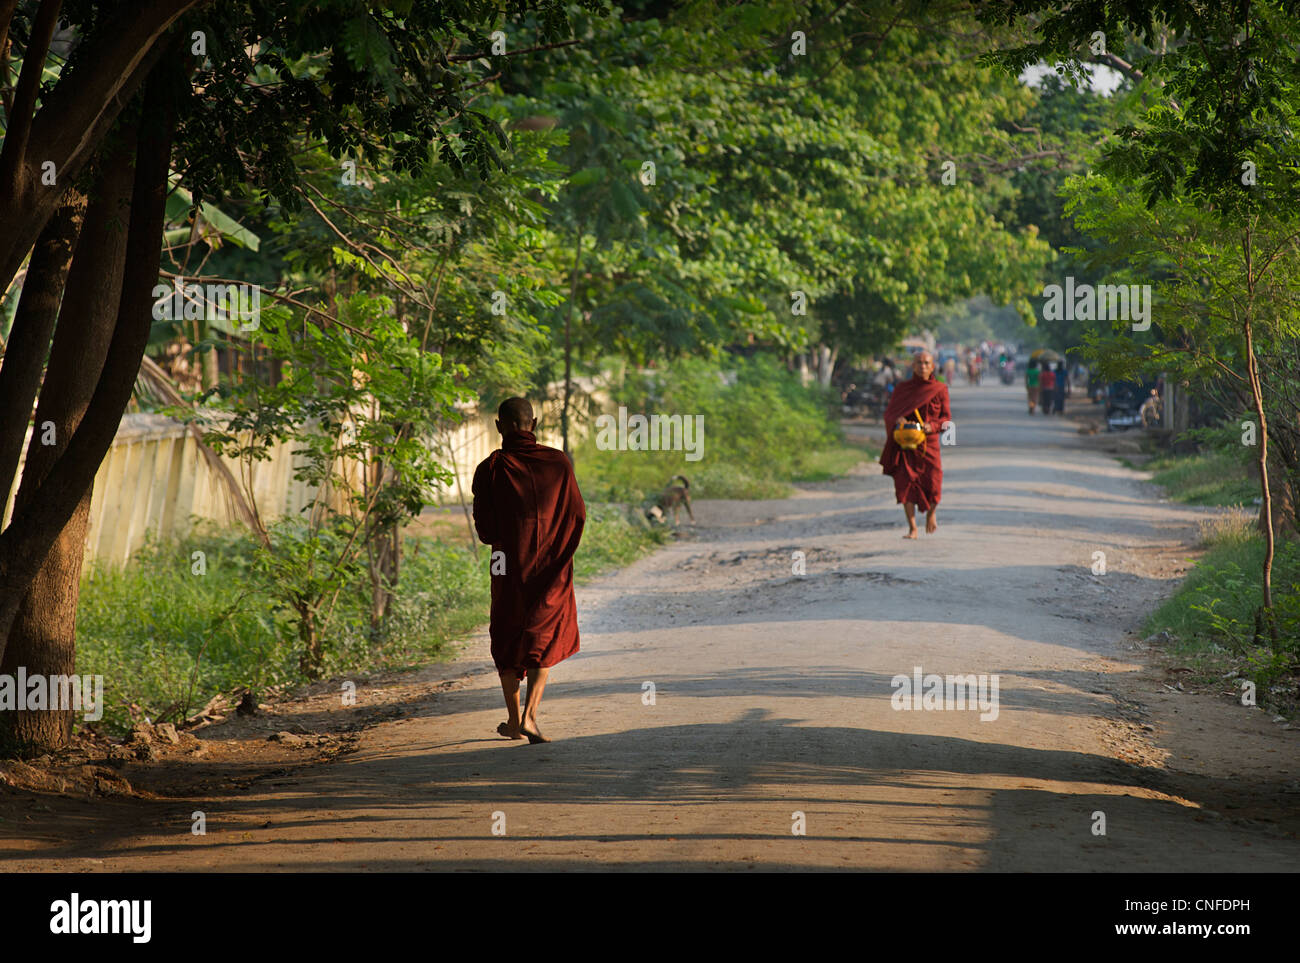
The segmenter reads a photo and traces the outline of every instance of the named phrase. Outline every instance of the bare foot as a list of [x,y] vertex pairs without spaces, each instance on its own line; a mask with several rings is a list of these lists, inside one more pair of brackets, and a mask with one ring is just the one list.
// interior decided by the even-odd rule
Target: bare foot
[[530,744],[547,743],[553,741],[541,734],[541,732],[534,719],[531,724],[525,722],[520,724],[520,731],[527,737]]
[[918,529],[912,528],[909,532],[902,537],[905,539],[917,539],[918,535],[917,530]]
[[932,534],[937,530],[937,523],[934,513],[928,513],[926,521],[926,532]]
[[518,727],[512,729],[508,722],[503,722],[497,727],[497,732],[501,735],[509,739],[518,740],[525,738],[525,737]]

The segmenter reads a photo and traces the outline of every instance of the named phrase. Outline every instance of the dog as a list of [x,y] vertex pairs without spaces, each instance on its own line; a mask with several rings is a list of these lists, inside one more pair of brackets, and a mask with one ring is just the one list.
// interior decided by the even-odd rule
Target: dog
[[692,523],[695,521],[689,493],[690,485],[689,480],[683,475],[676,475],[673,480],[681,479],[682,485],[669,484],[657,497],[654,504],[647,509],[646,516],[651,522],[666,523],[665,511],[672,511],[674,528],[678,525],[680,509],[684,506]]

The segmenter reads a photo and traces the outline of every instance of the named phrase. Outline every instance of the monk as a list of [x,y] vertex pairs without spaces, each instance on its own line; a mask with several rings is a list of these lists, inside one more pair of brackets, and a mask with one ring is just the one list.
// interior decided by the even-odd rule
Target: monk
[[[572,562],[584,529],[585,508],[570,461],[564,452],[535,442],[536,419],[529,401],[516,396],[501,403],[495,425],[502,437],[501,447],[476,467],[472,483],[474,524],[480,541],[492,546],[490,638],[492,655],[502,686],[509,718],[496,731],[509,739],[528,739],[530,743],[550,742],[537,725],[537,714],[550,668],[580,650]],[[519,697],[520,681],[527,676],[526,702],[521,714]]]
[[[926,531],[933,534],[937,529],[936,512],[941,493],[942,473],[940,454],[940,434],[943,424],[951,419],[948,385],[936,379],[933,357],[928,351],[920,351],[913,358],[913,377],[897,383],[883,420],[890,430],[880,460],[885,474],[893,477],[897,501],[903,505],[909,531],[903,538],[917,539],[915,513],[918,508],[926,513]],[[894,441],[892,431],[907,421],[915,421],[918,410],[927,437],[924,445],[914,450],[901,449]]]

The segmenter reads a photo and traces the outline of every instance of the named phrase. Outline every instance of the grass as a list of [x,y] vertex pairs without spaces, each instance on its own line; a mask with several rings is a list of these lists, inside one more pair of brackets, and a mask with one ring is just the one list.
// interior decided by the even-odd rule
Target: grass
[[[77,672],[103,675],[105,679],[105,723],[113,730],[128,726],[133,715],[148,714],[152,719],[179,718],[203,705],[212,694],[242,684],[261,690],[291,679],[294,654],[265,602],[250,585],[251,545],[246,539],[202,531],[178,544],[147,546],[122,570],[97,565],[83,575],[77,613]],[[195,552],[203,552],[204,568],[199,573]]]
[[1193,455],[1160,455],[1147,462],[1142,468],[1153,473],[1153,481],[1163,487],[1174,500],[1187,504],[1209,506],[1226,506],[1250,504],[1259,496],[1259,485],[1250,477],[1245,459],[1241,452],[1230,449],[1213,449]]
[[[246,687],[262,694],[302,681],[297,669],[298,645],[288,619],[252,573],[253,543],[245,537],[201,529],[177,544],[147,546],[123,569],[96,567],[83,577],[79,601],[77,672],[105,676],[105,728],[120,734],[145,715],[155,721],[186,719],[216,694]],[[327,675],[407,669],[449,656],[454,642],[484,623],[490,604],[489,552],[480,551],[477,560],[464,537],[445,538],[416,535],[405,539],[401,577],[386,633],[373,639],[366,624],[337,619],[327,636]],[[618,506],[589,505],[588,521],[575,563],[575,578],[581,583],[654,550],[668,535],[636,523]],[[203,574],[196,574],[195,552],[203,552]]]
[[827,481],[842,477],[855,466],[865,460],[875,460],[879,455],[879,451],[864,443],[858,444],[846,442],[814,450],[805,455],[803,468],[793,480],[797,482],[816,482]]
[[1262,564],[1266,547],[1257,527],[1257,512],[1240,504],[1253,489],[1236,452],[1211,451],[1201,455],[1163,456],[1144,467],[1155,470],[1154,480],[1166,487],[1171,497],[1192,504],[1235,507],[1200,521],[1200,535],[1204,554],[1173,595],[1146,618],[1143,631],[1149,634],[1168,632],[1172,638],[1165,651],[1193,672],[1188,680],[1198,685],[1221,688],[1240,698],[1240,680],[1254,682],[1257,703],[1287,714],[1294,713],[1300,691],[1296,674],[1300,664],[1300,544],[1281,539],[1276,546],[1272,578],[1274,609],[1280,639],[1277,649],[1255,642],[1255,618],[1262,599]]

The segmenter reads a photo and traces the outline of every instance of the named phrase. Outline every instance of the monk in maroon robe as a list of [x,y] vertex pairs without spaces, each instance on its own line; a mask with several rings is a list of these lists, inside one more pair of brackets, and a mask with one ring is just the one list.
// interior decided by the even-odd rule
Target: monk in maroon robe
[[[579,636],[571,561],[579,545],[585,521],[585,507],[568,456],[557,449],[538,444],[535,439],[536,418],[527,399],[511,398],[501,404],[496,424],[503,444],[477,467],[472,482],[474,524],[480,541],[491,545],[491,653],[500,678],[509,718],[497,730],[511,740],[527,737],[530,743],[551,741],[541,734],[536,718],[550,667],[579,651]],[[519,683],[526,675],[528,682],[524,710],[520,712]]]
[[[942,473],[940,454],[940,433],[945,422],[951,419],[948,386],[935,378],[934,360],[928,352],[922,351],[913,357],[913,378],[898,382],[884,416],[887,438],[880,460],[885,474],[893,477],[897,502],[903,505],[910,532],[904,538],[917,539],[915,512],[918,507],[926,513],[926,531],[931,534],[937,530],[936,512],[941,493]],[[918,410],[927,437],[924,445],[914,450],[901,449],[893,439],[893,430],[907,421],[915,421]]]

